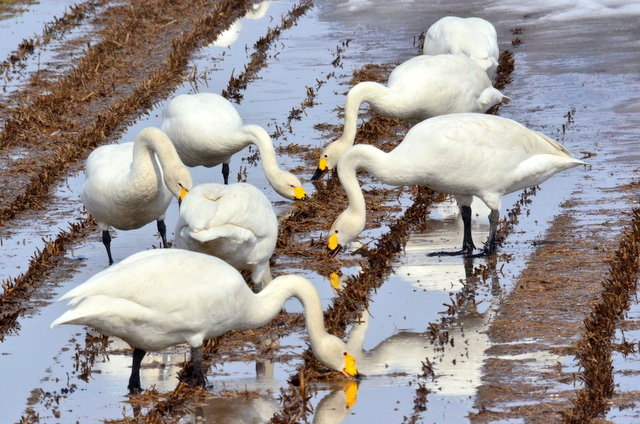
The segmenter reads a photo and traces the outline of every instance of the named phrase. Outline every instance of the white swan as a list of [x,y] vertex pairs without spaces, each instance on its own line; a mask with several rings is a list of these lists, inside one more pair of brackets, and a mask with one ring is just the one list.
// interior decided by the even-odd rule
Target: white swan
[[257,20],[265,16],[270,6],[271,0],[263,1],[258,4],[253,4],[251,10],[247,11],[245,16],[234,21],[228,29],[219,34],[217,38],[209,45],[220,47],[228,47],[238,39],[242,28],[244,19]]
[[[205,399],[202,404],[188,416],[182,419],[183,422],[221,423],[238,424],[259,424],[268,423],[280,409],[281,407],[273,392],[277,391],[278,387],[274,389],[267,388],[267,394],[253,395],[249,397],[216,397]],[[323,397],[314,409],[312,424],[340,424],[351,414],[351,410],[357,400],[358,382],[353,379],[349,379],[339,385],[331,385],[330,388],[337,387]],[[260,392],[265,392],[265,388],[261,386]],[[279,382],[275,378],[273,382]]]
[[138,229],[155,219],[165,247],[167,247],[166,232],[164,217],[173,195],[180,200],[192,186],[191,174],[180,160],[173,145],[167,136],[160,129],[150,127],[140,131],[134,142],[100,146],[89,155],[86,164],[86,177],[81,194],[81,200],[85,208],[96,221],[103,234],[103,242],[106,248],[110,265],[113,261],[110,246],[111,239],[108,231],[110,226],[120,230]]
[[468,57],[476,63],[491,77],[498,67],[499,51],[495,27],[489,22],[483,19],[475,17],[463,18],[452,16],[442,18],[430,26],[425,36],[423,47],[423,53],[429,55],[445,54],[449,53]]
[[510,99],[494,88],[486,74],[468,58],[455,55],[442,55],[432,56],[422,55],[410,59],[396,67],[389,76],[387,86],[374,82],[362,82],[355,85],[346,96],[343,134],[325,148],[321,155],[318,167],[312,181],[320,178],[329,170],[334,169],[341,154],[354,143],[357,129],[358,111],[362,103],[368,102],[373,110],[386,117],[403,119],[413,124],[435,116],[453,113],[475,112],[483,113],[493,106],[502,102],[509,103]]
[[391,153],[385,153],[370,145],[356,145],[345,151],[338,164],[338,174],[340,181],[348,196],[349,205],[331,226],[328,248],[334,254],[360,234],[365,226],[365,201],[356,177],[356,170],[364,169],[383,183],[396,186],[409,185],[424,185],[436,191],[454,195],[460,208],[464,226],[463,253],[469,255],[475,247],[471,235],[471,204],[473,196],[479,197],[490,209],[490,231],[484,252],[489,255],[495,251],[495,237],[498,223],[500,202],[503,195],[542,183],[558,172],[585,163],[576,159],[560,144],[537,132],[531,130],[512,120],[492,115],[472,114],[451,114],[428,119],[412,128],[401,143]]
[[128,387],[131,392],[140,390],[139,366],[146,351],[159,351],[180,343],[190,344],[196,384],[205,385],[206,381],[202,368],[202,346],[204,341],[231,331],[257,328],[270,322],[281,310],[286,300],[294,296],[303,304],[310,343],[314,354],[321,363],[330,368],[341,372],[348,377],[353,377],[357,372],[353,356],[347,352],[345,343],[325,330],[320,297],[312,284],[302,277],[292,275],[275,278],[261,293],[255,294],[249,289],[240,273],[221,259],[209,255],[177,249],[156,249],[137,253],[97,274],[84,283],[65,294],[59,300],[68,300],[73,307],[53,322],[51,328],[63,324],[88,325],[106,335],[119,337],[134,348],[132,371]]
[[251,270],[254,289],[257,292],[270,281],[269,260],[273,254],[276,244],[278,232],[278,221],[271,203],[263,193],[254,186],[245,183],[226,185],[212,183],[199,185],[190,190],[181,203],[179,216],[175,232],[175,247],[207,254],[221,258],[240,271]]
[[221,164],[225,184],[228,184],[229,163],[232,156],[252,143],[258,147],[265,176],[276,192],[287,199],[306,200],[306,193],[297,177],[290,173],[279,169],[272,140],[264,129],[256,125],[243,125],[241,118],[233,105],[222,96],[211,93],[200,93],[192,95],[179,95],[172,99],[164,110],[161,128],[170,138],[184,164],[191,167],[200,166],[211,167]]

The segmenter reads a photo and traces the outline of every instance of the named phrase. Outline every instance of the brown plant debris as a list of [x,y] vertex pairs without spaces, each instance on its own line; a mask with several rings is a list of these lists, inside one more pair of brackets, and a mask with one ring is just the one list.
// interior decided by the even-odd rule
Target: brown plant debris
[[299,4],[295,5],[287,15],[283,16],[281,25],[274,28],[269,28],[266,35],[258,40],[255,44],[250,63],[246,65],[244,71],[237,77],[232,76],[230,80],[227,89],[222,90],[222,96],[230,100],[234,100],[239,104],[243,97],[241,92],[245,90],[250,82],[258,78],[257,73],[259,70],[266,66],[268,57],[267,52],[272,45],[280,36],[282,32],[296,24],[297,20],[309,10],[313,5],[313,0],[302,0]]
[[[190,16],[191,2],[155,1],[140,1],[138,6],[125,5],[109,7],[94,23],[100,27],[99,34],[104,40],[91,46],[67,75],[55,81],[31,80],[31,85],[16,94],[18,106],[10,110],[0,134],[0,151],[5,152],[14,147],[25,149],[24,157],[7,162],[1,171],[0,224],[26,210],[38,209],[51,188],[70,167],[88,154],[91,149],[104,142],[107,136],[114,135],[182,82],[181,75],[186,69],[190,54],[204,43],[211,41],[233,21],[245,12],[248,3],[230,1],[212,2],[209,6],[211,13],[201,16]],[[162,24],[172,29],[165,32],[156,31]],[[148,57],[140,54],[142,50],[152,52]],[[152,42],[156,44],[156,48],[148,48]],[[134,76],[144,76],[135,80]]]
[[2,281],[2,293],[0,297],[0,342],[4,340],[5,335],[10,332],[14,333],[18,331],[17,319],[26,309],[25,301],[29,299],[32,293],[36,288],[44,283],[49,273],[62,259],[63,254],[71,244],[88,234],[95,225],[94,220],[84,220],[78,223],[71,224],[69,231],[61,231],[55,239],[46,241],[42,250],[38,249],[30,261],[28,271],[15,278],[9,278]]
[[572,424],[591,422],[605,413],[610,407],[609,400],[614,392],[614,382],[612,356],[614,346],[612,342],[617,325],[630,304],[630,297],[636,295],[638,274],[640,267],[639,261],[640,253],[640,208],[632,211],[633,220],[623,235],[620,245],[611,262],[608,277],[603,281],[600,299],[592,305],[592,312],[584,321],[585,333],[577,346],[576,358],[582,370],[580,377],[584,385],[574,401],[574,408],[563,414],[563,423]]

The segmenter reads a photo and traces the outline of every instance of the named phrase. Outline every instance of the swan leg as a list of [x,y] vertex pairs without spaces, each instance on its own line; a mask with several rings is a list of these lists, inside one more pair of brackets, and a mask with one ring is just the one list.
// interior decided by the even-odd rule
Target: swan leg
[[128,388],[130,393],[138,393],[142,391],[140,381],[140,370],[141,362],[144,357],[146,353],[143,349],[134,348],[133,353],[133,358],[131,375],[129,381]]
[[[473,254],[473,250],[476,248],[472,238],[471,222],[472,220],[472,210],[470,206],[464,205],[458,205],[463,223],[463,244],[461,250],[450,252],[445,251],[429,253],[427,256],[455,256],[462,255],[466,257],[477,257]],[[483,253],[478,256],[484,255],[484,251]]]
[[193,379],[190,383],[201,387],[205,387],[207,382],[206,378],[203,371],[203,346],[201,345],[195,348],[193,346],[191,349],[191,357],[193,364],[193,372],[194,374]]
[[107,251],[109,261],[109,265],[113,264],[114,263],[111,252],[110,246],[111,242],[111,238],[108,230],[102,232],[102,240],[105,247]]
[[484,250],[486,255],[490,255],[494,253],[496,249],[496,242],[495,240],[498,226],[499,218],[499,210],[494,210],[492,209],[489,216],[490,230],[488,239],[485,245]]
[[259,377],[264,377],[273,378],[274,374],[274,363],[270,361],[266,360],[262,361],[256,361],[256,376]]
[[462,251],[466,254],[471,254],[476,247],[475,246],[472,239],[471,223],[472,217],[472,211],[470,206],[459,206],[463,223],[463,242]]
[[158,220],[157,223],[157,227],[162,239],[164,249],[168,247],[166,235],[166,226],[164,220]]
[[222,166],[222,172],[225,186],[229,184],[229,172],[230,174],[229,168],[229,164],[225,163],[223,163]]

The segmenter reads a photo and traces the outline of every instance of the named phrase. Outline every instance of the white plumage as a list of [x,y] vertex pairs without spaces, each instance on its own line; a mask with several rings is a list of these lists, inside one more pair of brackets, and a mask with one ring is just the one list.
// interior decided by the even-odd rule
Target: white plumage
[[86,177],[81,194],[81,200],[87,211],[98,223],[109,258],[109,263],[113,263],[110,246],[109,226],[123,230],[137,229],[156,219],[163,240],[164,248],[167,244],[164,217],[173,195],[179,199],[193,186],[190,172],[181,162],[175,149],[168,137],[157,128],[144,128],[137,136],[135,142],[101,146],[93,151],[89,156],[86,163]]
[[498,67],[499,51],[495,27],[488,21],[477,17],[463,18],[448,16],[442,18],[430,26],[425,36],[423,47],[423,53],[429,55],[445,54],[449,53],[468,57],[476,63],[491,77]]
[[264,129],[256,125],[244,125],[241,118],[233,105],[222,96],[211,93],[200,93],[192,95],[179,95],[172,99],[163,111],[163,119],[161,129],[169,136],[184,164],[190,167],[200,166],[211,167],[223,164],[222,170],[225,184],[228,184],[229,169],[228,165],[232,156],[252,143],[257,146],[266,178],[277,193],[285,198],[302,200],[306,199],[306,194],[299,179],[289,172],[279,169],[272,140]]
[[72,308],[52,323],[51,328],[63,324],[88,325],[106,335],[119,337],[134,348],[134,360],[129,385],[130,392],[140,390],[139,367],[146,351],[158,351],[180,343],[187,343],[191,348],[196,384],[204,385],[206,381],[202,368],[202,346],[204,341],[231,331],[257,328],[270,322],[281,310],[286,300],[294,296],[303,304],[311,348],[318,360],[328,367],[351,377],[357,373],[353,356],[348,353],[344,342],[325,331],[321,299],[312,283],[301,277],[293,275],[277,277],[261,293],[255,294],[248,288],[239,272],[222,260],[209,255],[177,249],[163,249],[140,252],[101,272],[58,299],[68,300]]
[[348,196],[349,206],[336,220],[331,227],[328,247],[334,254],[361,233],[365,226],[365,201],[356,177],[356,171],[361,168],[383,183],[396,186],[413,185],[424,185],[436,191],[454,195],[460,208],[465,228],[462,253],[470,255],[475,247],[471,235],[471,202],[475,195],[492,210],[489,216],[490,232],[484,253],[491,254],[495,248],[495,236],[498,223],[500,202],[503,195],[542,183],[558,172],[585,163],[576,159],[560,144],[537,132],[531,130],[512,120],[492,115],[470,114],[451,114],[429,119],[413,127],[402,142],[391,153],[385,153],[370,145],[356,145],[348,149],[341,157],[338,166],[339,179]]
[[268,11],[271,1],[267,0],[268,1],[263,1],[257,4],[252,4],[252,9],[248,10],[245,16],[234,21],[228,29],[219,34],[217,38],[209,45],[220,47],[228,47],[238,39],[242,28],[244,19],[257,20],[265,16]]
[[269,269],[269,260],[273,254],[276,244],[278,232],[277,218],[270,202],[260,189],[245,183],[226,185],[211,183],[196,186],[185,196],[181,204],[180,213],[175,232],[175,247],[208,254],[222,259],[240,271],[247,270],[251,271],[254,290],[258,291],[271,280]]
[[446,114],[471,112],[483,113],[493,106],[500,103],[508,103],[510,99],[494,88],[487,75],[468,57],[447,54],[434,56],[423,55],[412,58],[396,67],[390,75],[386,86],[375,82],[362,82],[355,85],[346,96],[343,133],[341,137],[329,144],[322,152],[317,171],[312,179],[319,179],[329,170],[334,169],[340,156],[348,147],[352,146],[356,137],[358,112],[362,103],[368,103],[374,111],[385,117],[403,119],[413,124],[432,117]]

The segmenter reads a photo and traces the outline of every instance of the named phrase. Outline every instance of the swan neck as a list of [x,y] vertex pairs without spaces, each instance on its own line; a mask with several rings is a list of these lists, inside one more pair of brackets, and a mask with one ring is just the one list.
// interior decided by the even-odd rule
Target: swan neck
[[343,134],[335,143],[343,146],[345,149],[354,144],[356,138],[359,110],[361,105],[366,102],[373,106],[377,106],[381,97],[385,94],[388,89],[381,84],[373,82],[362,82],[355,85],[349,92],[346,97],[345,105]]
[[271,138],[267,132],[262,127],[255,125],[247,125],[242,128],[243,132],[249,136],[250,140],[247,145],[252,143],[257,146],[265,175],[268,181],[273,184],[277,174],[283,172],[278,166],[274,146]]
[[362,214],[366,213],[366,207],[364,197],[356,176],[357,170],[362,169],[366,171],[374,177],[384,182],[385,178],[385,166],[384,164],[387,154],[372,146],[368,145],[357,145],[346,150],[338,163],[338,175],[342,186],[346,193],[349,204],[348,208],[350,211]]
[[307,280],[301,277],[293,275],[288,275],[279,277],[273,280],[259,293],[255,297],[256,302],[251,309],[254,311],[254,324],[264,325],[273,319],[281,310],[287,300],[292,297],[296,298],[301,302],[304,309],[305,316],[305,320],[310,342],[312,346],[318,346],[321,342],[328,334],[324,325],[324,317],[322,307],[321,300],[314,286]]
[[178,154],[169,138],[162,132],[158,129],[147,128],[139,133],[134,144],[133,155],[133,163],[139,165],[151,165],[154,161],[154,154],[156,155],[160,164],[164,169],[176,163],[181,163]]

